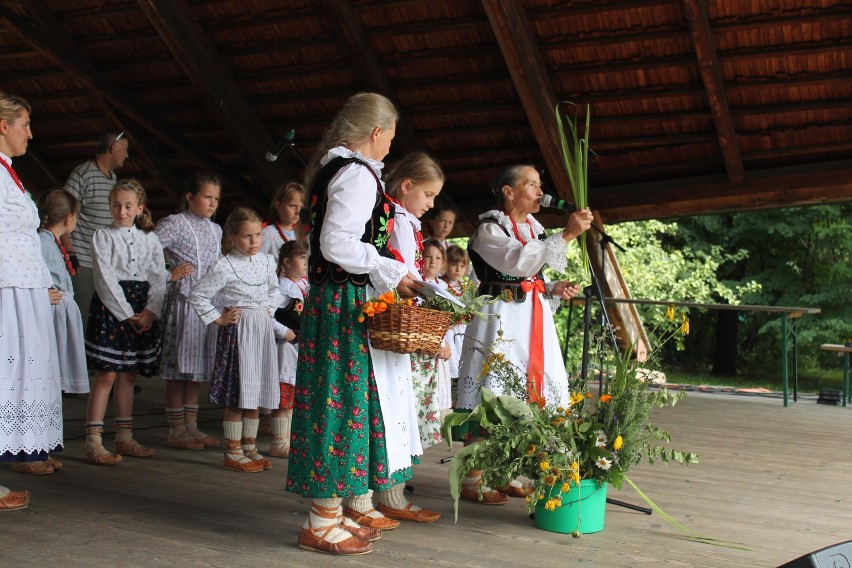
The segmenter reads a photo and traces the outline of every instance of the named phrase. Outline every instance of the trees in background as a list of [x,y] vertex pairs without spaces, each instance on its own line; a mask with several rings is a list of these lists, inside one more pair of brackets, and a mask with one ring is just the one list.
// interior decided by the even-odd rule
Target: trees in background
[[[702,216],[668,222],[652,221],[625,223],[607,227],[607,232],[628,251],[617,256],[632,297],[665,301],[816,307],[823,309],[821,315],[804,317],[798,322],[800,368],[818,366],[837,367],[835,359],[817,349],[819,344],[852,340],[852,302],[848,299],[852,288],[852,205],[844,204]],[[773,377],[780,373],[780,318],[774,315],[712,310],[691,310],[690,336],[666,346],[663,355],[666,367],[674,365],[690,371],[732,375],[742,371],[754,376]],[[574,307],[568,365],[576,368],[582,343],[581,308]],[[665,308],[638,306],[648,330],[664,324]],[[582,275],[578,247],[571,246],[569,275]],[[563,309],[555,317],[564,337],[569,310]]]

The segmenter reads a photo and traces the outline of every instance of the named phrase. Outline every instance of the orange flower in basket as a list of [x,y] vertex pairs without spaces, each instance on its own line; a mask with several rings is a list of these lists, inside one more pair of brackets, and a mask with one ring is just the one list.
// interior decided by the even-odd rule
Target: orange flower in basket
[[396,303],[396,297],[394,292],[390,291],[380,295],[377,300],[386,304],[392,304]]

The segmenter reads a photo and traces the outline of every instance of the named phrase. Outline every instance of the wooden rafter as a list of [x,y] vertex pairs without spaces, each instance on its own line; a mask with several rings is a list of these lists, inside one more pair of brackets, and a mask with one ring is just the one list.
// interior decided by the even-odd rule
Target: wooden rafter
[[[60,42],[59,47],[63,50],[77,50],[76,46],[71,38],[64,30],[60,21],[44,0],[31,0],[28,6],[28,13],[50,37],[55,37]],[[153,165],[155,169],[165,181],[164,190],[175,204],[178,204],[177,187],[174,174],[151,149],[146,137],[133,134],[142,130],[135,129],[127,134],[134,146],[135,151],[139,152],[148,164]],[[90,91],[90,96],[96,100],[100,110],[95,116],[88,116],[91,121],[104,116],[108,117],[116,131],[130,130],[127,119],[119,116],[115,111],[98,91]],[[60,186],[62,181],[53,183]]]
[[97,93],[113,107],[121,111],[165,145],[183,154],[199,167],[218,172],[228,186],[250,195],[257,195],[257,190],[223,164],[198,149],[180,133],[169,128],[166,121],[161,119],[140,103],[130,94],[113,85],[109,80],[96,70],[87,55],[81,51],[64,27],[54,30],[50,36],[34,26],[29,20],[16,14],[4,6],[0,5],[0,22],[20,36],[23,41],[38,51],[51,62],[60,67],[93,92]]
[[707,98],[716,128],[717,135],[728,177],[731,182],[740,182],[744,177],[743,165],[728,104],[705,3],[701,0],[683,0],[684,13],[689,26],[699,67],[700,74],[707,93]]
[[560,150],[561,146],[555,118],[554,109],[557,100],[529,21],[520,2],[505,2],[501,0],[481,0],[508,68],[542,155],[550,177],[560,196],[571,199],[570,185]]
[[635,184],[621,188],[611,188],[597,197],[595,202],[608,222],[672,217],[751,210],[775,207],[787,207],[851,201],[852,197],[852,161],[818,164],[810,166],[765,170],[739,182],[727,182],[716,180],[677,180],[647,184]]
[[295,180],[299,178],[284,159],[271,164],[265,158],[266,153],[275,143],[245,94],[236,82],[208,36],[194,21],[194,16],[183,0],[138,0],[139,5],[166,45],[199,90],[205,94],[204,99],[212,115],[219,120],[238,150],[244,162],[256,180],[265,186],[269,195],[273,195],[276,187],[286,180]]

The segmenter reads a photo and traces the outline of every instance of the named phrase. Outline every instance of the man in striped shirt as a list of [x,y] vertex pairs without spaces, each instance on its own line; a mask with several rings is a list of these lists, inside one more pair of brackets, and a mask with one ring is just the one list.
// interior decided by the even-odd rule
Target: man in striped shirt
[[87,325],[90,301],[94,292],[94,278],[91,249],[93,234],[99,228],[111,225],[113,221],[108,196],[117,180],[114,170],[121,168],[128,157],[129,142],[123,133],[108,132],[101,135],[97,152],[95,158],[78,165],[70,174],[64,187],[81,202],[76,229],[70,234],[70,242],[63,236],[63,245],[68,248],[70,254],[76,256],[79,265],[73,281],[75,298],[83,318],[84,330]]

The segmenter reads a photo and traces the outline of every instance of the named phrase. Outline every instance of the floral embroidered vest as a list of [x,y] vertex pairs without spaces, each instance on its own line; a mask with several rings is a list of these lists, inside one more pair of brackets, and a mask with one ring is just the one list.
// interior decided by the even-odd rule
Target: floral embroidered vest
[[[528,277],[517,277],[504,274],[488,264],[476,251],[469,247],[468,252],[475,273],[480,279],[478,291],[479,296],[485,294],[500,298],[504,301],[524,302],[527,294],[521,290],[520,283]],[[481,221],[480,225],[487,223],[495,223],[503,230],[507,237],[511,238],[511,234],[493,217],[487,217]],[[545,234],[541,234],[536,237],[540,240],[545,239]],[[535,275],[543,279],[542,270]]]
[[357,286],[365,286],[368,282],[368,274],[351,274],[338,265],[329,261],[322,255],[319,240],[327,206],[328,184],[337,173],[350,163],[356,162],[366,167],[376,180],[376,191],[375,202],[370,219],[366,222],[361,241],[375,246],[381,256],[394,258],[388,248],[389,236],[393,229],[394,205],[386,199],[380,181],[368,164],[356,158],[335,157],[319,170],[312,186],[309,216],[311,223],[309,238],[308,276],[311,284],[321,284],[327,281],[337,284],[349,282]]

